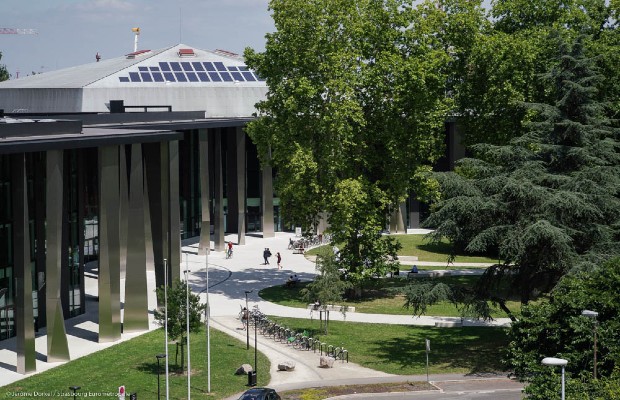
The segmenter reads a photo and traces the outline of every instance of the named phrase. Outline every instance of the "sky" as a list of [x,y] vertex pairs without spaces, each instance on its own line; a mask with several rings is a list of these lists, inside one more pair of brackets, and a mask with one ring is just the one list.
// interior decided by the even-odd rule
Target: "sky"
[[3,0],[0,15],[0,28],[37,29],[37,35],[0,34],[0,63],[5,65],[12,77],[29,75],[33,72],[38,73],[95,62],[95,57],[98,52],[103,59],[120,57],[132,52],[134,45],[133,27],[140,27],[138,48],[154,50],[166,48],[182,43],[191,47],[208,50],[221,49],[241,54],[247,46],[259,51],[265,50],[265,34],[275,30],[268,8],[268,0]]

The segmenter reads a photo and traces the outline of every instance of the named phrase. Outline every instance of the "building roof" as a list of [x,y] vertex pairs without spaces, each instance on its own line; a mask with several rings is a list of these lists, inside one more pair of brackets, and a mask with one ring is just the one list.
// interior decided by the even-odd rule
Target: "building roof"
[[264,82],[245,66],[243,58],[221,50],[212,51],[197,49],[182,43],[172,47],[156,50],[142,50],[119,57],[83,65],[32,75],[17,79],[0,82],[0,88],[55,88],[122,87],[134,85],[145,86],[160,86],[167,83],[185,84],[189,86],[202,85],[248,84],[265,86]]
[[126,106],[141,106],[148,105],[167,106],[176,111],[190,111],[205,110],[206,117],[251,117],[255,112],[255,104],[265,98],[267,91],[266,82],[245,66],[243,58],[235,54],[219,50],[211,51],[194,48],[182,43],[172,47],[158,50],[141,50],[119,57],[92,63],[34,75],[8,81],[0,82],[0,108],[8,113],[15,112],[37,113],[48,112],[65,113],[88,112],[108,112],[110,100],[124,100]]

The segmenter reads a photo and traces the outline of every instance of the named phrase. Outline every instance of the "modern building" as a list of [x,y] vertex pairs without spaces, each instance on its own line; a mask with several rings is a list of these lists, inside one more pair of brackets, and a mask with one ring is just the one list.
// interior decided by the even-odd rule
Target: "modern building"
[[[154,271],[156,286],[163,285],[166,265],[169,282],[180,277],[180,240],[196,237],[202,254],[214,243],[214,250],[224,250],[224,234],[237,233],[237,244],[243,245],[248,232],[259,232],[266,238],[285,228],[279,216],[278,199],[273,196],[273,170],[259,165],[256,146],[247,138],[243,128],[253,117],[256,103],[267,95],[266,82],[245,66],[242,58],[229,52],[200,50],[183,44],[160,50],[141,50],[116,58],[0,83],[0,340],[15,336],[18,359],[17,371],[24,374],[35,370],[34,332],[45,326],[47,330],[47,362],[70,359],[64,320],[85,312],[84,270],[98,274],[99,342],[118,341],[122,332],[148,330],[147,270]],[[419,227],[419,212],[414,199],[400,207],[391,220],[392,230],[405,231],[405,227]]]
[[[35,365],[34,339],[36,329],[47,327],[47,362],[69,359],[64,320],[84,312],[84,267],[95,262],[99,285],[99,341],[116,341],[123,331],[148,330],[146,270],[153,268],[158,286],[164,282],[164,261],[169,265],[169,281],[180,277],[180,241],[190,237],[199,237],[199,250],[205,253],[211,240],[218,251],[224,248],[224,233],[238,233],[238,244],[243,245],[247,231],[260,231],[263,236],[274,236],[274,230],[281,230],[277,200],[273,197],[271,168],[260,168],[255,148],[242,129],[253,116],[255,103],[266,95],[266,83],[245,67],[240,57],[221,51],[212,52],[180,45],[158,51],[140,50],[122,57],[0,83],[0,214],[0,340],[16,335],[19,373],[31,372]],[[126,296],[121,307],[121,276],[125,278]]]

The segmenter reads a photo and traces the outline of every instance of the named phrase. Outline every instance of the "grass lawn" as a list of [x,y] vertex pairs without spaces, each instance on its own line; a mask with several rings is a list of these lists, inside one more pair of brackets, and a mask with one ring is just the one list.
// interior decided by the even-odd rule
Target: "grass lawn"
[[[139,399],[152,400],[157,398],[157,382],[158,376],[156,355],[164,352],[164,329],[158,329],[112,347],[72,361],[63,365],[0,388],[0,399],[45,397],[50,398],[71,398],[69,387],[74,385],[81,386],[79,399],[87,393],[99,393],[103,395],[90,397],[117,399],[118,386],[124,385],[128,393],[136,392]],[[211,395],[207,391],[206,335],[204,331],[191,335],[192,399],[221,399],[246,389],[247,375],[238,376],[233,373],[242,363],[254,364],[254,353],[252,348],[246,350],[244,343],[214,329],[211,329]],[[187,378],[175,365],[175,346],[169,346],[170,366],[170,399],[187,399]],[[269,370],[270,364],[267,358],[259,352],[258,359],[258,385],[266,385],[270,379]],[[165,363],[161,361],[161,395],[165,399]],[[18,396],[14,393],[30,393],[30,396]],[[36,391],[40,396],[32,396]]]
[[320,322],[316,319],[312,320],[272,317],[271,319],[287,327],[298,331],[307,330],[312,333],[313,337],[319,336],[321,341],[334,346],[344,346],[349,352],[349,360],[366,367],[392,374],[426,374],[425,338],[430,340],[429,369],[430,374],[445,373],[470,373],[500,371],[504,370],[501,360],[508,343],[507,331],[503,328],[476,327],[446,328],[375,324],[333,321],[329,322],[329,335],[320,335]]
[[[364,290],[364,298],[357,300],[342,301],[342,305],[355,306],[355,312],[397,315],[412,315],[412,310],[404,307],[405,299],[403,295],[397,293],[398,289],[408,284],[407,280],[403,278],[379,279],[377,287]],[[307,308],[307,303],[303,301],[299,291],[308,283],[303,281],[298,287],[287,288],[281,285],[265,288],[259,292],[259,296],[265,300],[290,307]],[[462,316],[460,311],[451,302],[442,302],[427,308],[426,315],[457,317]],[[453,276],[449,277],[434,278],[446,283],[469,285],[473,284],[480,277],[474,276]],[[518,316],[520,310],[520,303],[516,301],[511,301],[506,304],[510,310]],[[506,313],[498,309],[492,313],[493,318],[502,318],[507,317]]]
[[[450,253],[450,246],[448,241],[444,240],[440,243],[436,244],[432,244],[425,240],[426,235],[414,234],[391,235],[395,238],[402,244],[402,248],[398,255],[403,256],[417,256],[419,261],[447,263]],[[483,256],[478,256],[458,254],[453,262],[484,263],[496,263],[496,259]],[[312,249],[306,252],[307,255],[318,255],[320,248],[325,246],[322,246]]]

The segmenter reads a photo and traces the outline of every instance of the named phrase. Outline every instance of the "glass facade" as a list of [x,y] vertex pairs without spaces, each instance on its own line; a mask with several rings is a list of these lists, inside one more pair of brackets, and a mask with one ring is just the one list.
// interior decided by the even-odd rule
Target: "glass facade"
[[[64,150],[63,181],[63,217],[62,246],[64,255],[61,266],[61,291],[63,310],[65,319],[85,312],[84,274],[85,270],[95,274],[99,252],[99,203],[98,148],[83,148]],[[28,202],[33,304],[36,330],[46,325],[46,223],[46,152],[41,152],[26,153],[26,177]],[[15,335],[14,307],[15,290],[13,221],[11,155],[0,155],[0,341]],[[187,130],[179,144],[179,178],[181,230],[183,239],[199,236],[202,217],[199,166],[199,130]],[[209,130],[209,142],[210,220],[214,221],[214,174],[215,170],[213,148],[215,133],[222,135],[222,180],[223,186],[224,228],[227,233],[236,232],[238,214],[236,210],[237,183],[236,164],[236,127]],[[262,231],[262,213],[261,209],[262,175],[255,144],[246,139],[245,169],[246,208],[245,212],[247,232]],[[278,199],[274,199],[274,230],[286,229],[280,220]],[[131,161],[127,153],[127,164]]]
[[13,268],[12,227],[12,210],[10,164],[10,158],[6,155],[0,155],[0,340],[13,336],[15,332],[13,317],[13,303],[14,291]]

